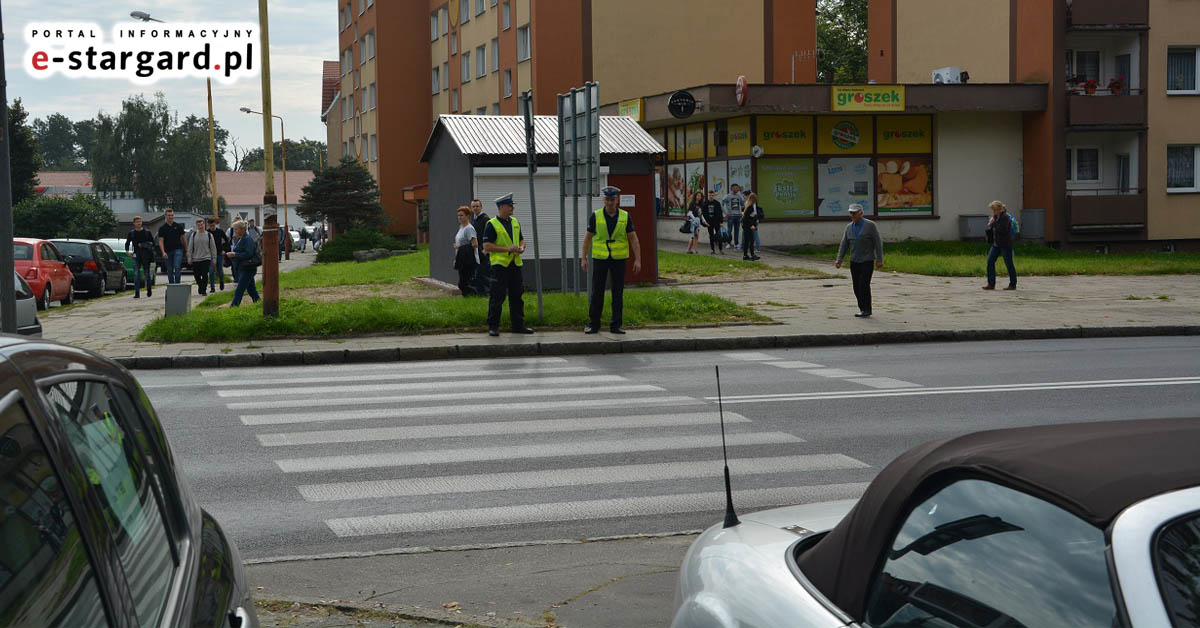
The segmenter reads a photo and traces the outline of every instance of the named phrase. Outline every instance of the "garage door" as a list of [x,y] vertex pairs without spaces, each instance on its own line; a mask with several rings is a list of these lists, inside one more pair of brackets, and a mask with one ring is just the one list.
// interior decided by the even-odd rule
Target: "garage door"
[[[493,199],[512,192],[514,201],[514,213],[522,226],[528,247],[525,257],[531,260],[533,253],[533,240],[528,177],[524,168],[474,168],[474,196],[482,200],[488,213],[495,216]],[[562,257],[562,232],[558,172],[557,168],[540,168],[534,179],[537,206],[539,251],[541,259],[558,259]],[[602,200],[598,198],[592,199],[590,203],[581,197],[579,204],[579,240],[582,245],[588,212],[602,207]],[[571,251],[574,244],[572,208],[572,199],[567,198],[566,228],[567,258],[573,257]],[[601,169],[601,186],[606,185],[608,167]]]

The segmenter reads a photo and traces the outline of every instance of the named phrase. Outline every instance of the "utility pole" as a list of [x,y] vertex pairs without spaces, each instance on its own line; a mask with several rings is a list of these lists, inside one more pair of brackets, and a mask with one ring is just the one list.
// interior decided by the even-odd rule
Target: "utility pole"
[[215,141],[214,121],[212,99],[211,79],[206,79],[208,112],[209,132],[210,164],[210,188],[212,199],[212,215],[214,220],[219,220],[218,205],[218,194],[216,180]]
[[271,112],[270,63],[267,0],[259,0],[262,99],[263,115],[265,188],[263,202],[267,215],[264,220],[264,228],[262,236],[263,260],[263,317],[277,317],[279,312],[279,267],[278,263],[279,227],[277,213],[277,199],[274,188],[273,147],[273,124]]
[[10,148],[11,139],[8,132],[9,121],[6,82],[4,50],[3,19],[0,13],[0,320],[2,324],[0,331],[7,333],[16,333],[17,329],[15,301],[14,248],[11,243],[14,236],[12,208]]

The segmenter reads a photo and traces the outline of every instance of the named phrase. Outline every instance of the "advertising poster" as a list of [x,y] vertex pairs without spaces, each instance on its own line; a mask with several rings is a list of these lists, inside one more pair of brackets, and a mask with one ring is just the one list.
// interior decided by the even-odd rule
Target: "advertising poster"
[[812,124],[812,116],[758,116],[756,121],[757,127],[756,143],[762,147],[765,155],[807,155],[813,153]]
[[729,187],[727,162],[723,161],[710,161],[707,165],[708,189],[712,190],[716,193],[716,197],[720,199],[724,198],[728,193]]
[[814,162],[812,158],[765,158],[757,160],[758,200],[767,218],[789,218],[812,217],[814,213],[814,183],[813,170]]
[[666,208],[665,197],[665,186],[664,182],[665,166],[654,166],[654,185],[655,201],[654,206],[656,215],[668,213]]
[[821,154],[835,155],[848,154],[871,154],[873,150],[874,129],[872,116],[823,116],[818,118],[817,129],[817,152]]
[[669,213],[682,215],[686,206],[686,199],[687,195],[686,186],[685,169],[684,164],[675,163],[667,165],[667,180],[666,184],[667,196],[667,204]]
[[749,156],[753,143],[750,138],[751,126],[749,117],[743,117],[727,120],[727,127],[728,138],[727,145],[727,154],[730,156]]
[[735,191],[740,193],[748,190],[752,190],[752,163],[750,159],[728,160],[729,177],[728,181],[731,192]]
[[693,194],[698,191],[706,191],[707,182],[705,176],[704,162],[686,163],[687,199],[690,200]]
[[860,203],[864,208],[864,216],[875,216],[873,187],[875,170],[870,157],[824,157],[818,159],[817,165],[818,185],[817,189],[818,205],[817,216],[848,216],[848,206],[853,203]]
[[931,215],[933,211],[933,169],[931,156],[914,156],[899,157],[879,156],[876,167],[877,175],[876,191],[877,199],[877,214],[894,216],[909,215]]
[[694,124],[686,126],[686,135],[685,139],[686,153],[686,159],[702,159],[704,156],[704,124]]
[[932,153],[932,118],[928,116],[878,116],[877,121],[877,152],[882,153],[900,154],[921,153]]

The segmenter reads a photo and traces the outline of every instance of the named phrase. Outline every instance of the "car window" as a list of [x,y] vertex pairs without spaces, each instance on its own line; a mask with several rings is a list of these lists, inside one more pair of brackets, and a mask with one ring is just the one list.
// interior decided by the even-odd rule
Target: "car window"
[[14,260],[19,261],[29,261],[33,260],[33,247],[27,244],[14,243]]
[[906,626],[943,627],[1023,627],[1062,626],[1111,628],[1117,615],[1107,572],[1104,532],[1059,507],[1006,487],[980,480],[962,480],[945,487],[911,511],[894,540],[873,585],[867,609],[867,625],[879,628]]
[[145,457],[131,429],[131,417],[115,403],[110,388],[102,382],[82,380],[55,384],[45,388],[45,393],[97,495],[123,567],[141,626],[157,625],[169,591],[174,561],[162,515],[153,491]]
[[1173,626],[1179,628],[1190,627],[1200,625],[1200,513],[1194,513],[1165,527],[1155,540],[1154,551],[1155,564],[1160,590]]
[[24,407],[17,401],[0,410],[0,533],[5,541],[0,544],[0,626],[44,626],[83,627],[107,625],[104,605],[93,568],[62,483],[52,465]]
[[20,275],[14,274],[14,283],[17,300],[31,299],[34,296],[30,287],[28,284]]
[[65,242],[59,241],[54,244],[60,254],[67,256],[72,256],[87,259],[93,259],[93,254],[90,245],[86,243],[76,242]]

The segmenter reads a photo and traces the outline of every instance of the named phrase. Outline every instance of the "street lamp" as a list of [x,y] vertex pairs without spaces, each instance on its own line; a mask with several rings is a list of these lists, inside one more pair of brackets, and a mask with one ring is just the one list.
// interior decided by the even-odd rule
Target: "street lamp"
[[[286,166],[286,137],[284,131],[284,121],[281,116],[272,114],[271,117],[278,119],[281,125],[281,159],[283,183],[284,219],[284,227],[285,235],[290,239],[290,230],[288,226],[288,203],[287,199]],[[252,114],[263,115],[263,113],[243,106],[239,108],[243,113]],[[284,249],[285,253],[285,259],[290,260],[290,246],[285,245]],[[264,160],[267,154],[264,150]]]

